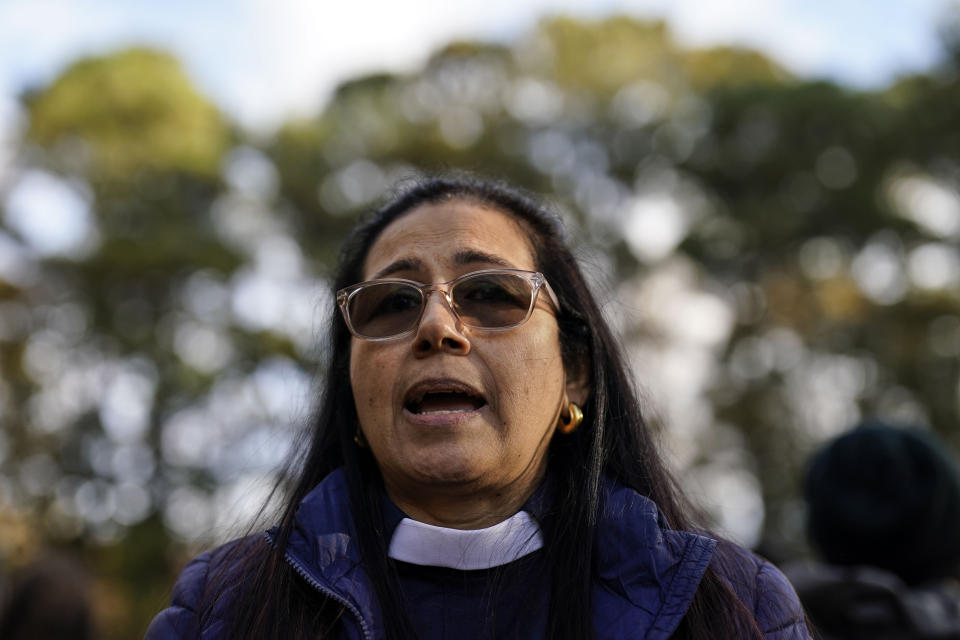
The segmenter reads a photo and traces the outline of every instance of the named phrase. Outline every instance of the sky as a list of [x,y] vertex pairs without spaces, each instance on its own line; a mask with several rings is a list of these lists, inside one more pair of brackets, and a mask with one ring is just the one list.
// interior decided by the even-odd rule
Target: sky
[[72,61],[81,56],[108,52],[131,44],[149,44],[170,51],[180,59],[199,86],[237,121],[253,130],[268,131],[289,116],[315,114],[339,82],[368,71],[413,71],[435,50],[457,37],[509,42],[530,31],[543,15],[563,13],[592,19],[618,13],[666,19],[679,43],[689,45],[742,44],[760,49],[800,75],[829,78],[859,88],[881,87],[900,73],[926,69],[937,60],[941,50],[937,33],[953,0],[490,0],[481,2],[462,0],[353,0],[333,3],[328,0],[0,0],[0,134],[9,127],[17,111],[15,97],[26,88],[43,86]]

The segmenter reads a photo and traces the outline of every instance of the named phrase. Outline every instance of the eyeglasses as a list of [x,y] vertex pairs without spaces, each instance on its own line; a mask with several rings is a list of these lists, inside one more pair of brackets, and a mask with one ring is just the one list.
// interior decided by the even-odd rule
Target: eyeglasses
[[449,307],[464,326],[493,331],[505,330],[522,324],[531,316],[540,288],[544,287],[555,308],[559,309],[558,300],[544,276],[538,272],[510,269],[491,269],[469,273],[445,283],[427,284],[401,279],[387,279],[373,280],[349,286],[337,292],[337,302],[350,332],[356,337],[374,341],[398,338],[416,330],[431,292],[436,291],[443,295]]

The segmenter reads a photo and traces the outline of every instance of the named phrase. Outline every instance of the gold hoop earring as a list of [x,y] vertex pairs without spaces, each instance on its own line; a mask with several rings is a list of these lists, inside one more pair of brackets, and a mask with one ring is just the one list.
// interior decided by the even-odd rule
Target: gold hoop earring
[[575,431],[583,421],[584,416],[579,406],[572,402],[568,402],[568,409],[569,415],[565,420],[562,415],[558,430],[564,434],[569,434]]
[[365,438],[358,427],[353,437],[353,440],[358,447],[363,448],[367,448],[368,446],[367,442],[366,442]]

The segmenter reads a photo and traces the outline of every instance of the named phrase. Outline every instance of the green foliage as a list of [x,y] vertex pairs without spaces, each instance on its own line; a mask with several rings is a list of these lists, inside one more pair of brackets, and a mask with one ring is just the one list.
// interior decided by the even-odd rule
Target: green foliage
[[553,77],[561,86],[590,91],[602,96],[612,94],[625,85],[639,79],[661,80],[668,77],[678,70],[678,52],[670,38],[665,23],[641,23],[625,17],[615,17],[595,23],[586,23],[570,18],[554,18],[544,22],[537,37],[542,43],[536,43],[545,48],[544,63],[538,70],[545,75]]
[[762,54],[751,50],[734,47],[716,47],[709,49],[686,52],[683,56],[683,74],[694,89],[701,92],[710,90],[715,87],[727,88],[748,85],[779,85],[788,84],[791,78],[786,70]]
[[165,53],[144,49],[132,49],[118,54],[79,61],[66,70],[51,86],[31,100],[29,138],[48,148],[78,140],[85,145],[96,171],[105,176],[120,178],[142,169],[176,170],[210,175],[218,170],[220,157],[228,142],[225,124],[216,109],[196,91],[175,60]]

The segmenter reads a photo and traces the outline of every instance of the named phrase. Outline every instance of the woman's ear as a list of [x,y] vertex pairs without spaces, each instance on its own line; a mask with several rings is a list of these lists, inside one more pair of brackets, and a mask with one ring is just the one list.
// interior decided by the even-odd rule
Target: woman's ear
[[582,408],[588,402],[592,388],[589,373],[589,369],[584,362],[580,361],[572,368],[568,367],[566,371],[566,385],[565,390],[568,400],[573,402]]

